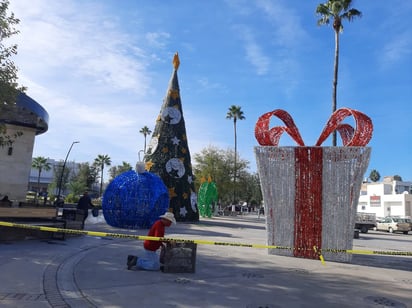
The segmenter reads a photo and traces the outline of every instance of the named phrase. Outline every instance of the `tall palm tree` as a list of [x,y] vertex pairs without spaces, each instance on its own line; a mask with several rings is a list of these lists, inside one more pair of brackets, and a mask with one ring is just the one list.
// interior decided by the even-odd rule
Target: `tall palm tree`
[[104,167],[106,166],[110,166],[111,164],[111,158],[106,154],[107,155],[102,155],[100,153],[94,161],[94,165],[98,166],[100,168],[101,176],[101,181],[100,186],[99,197],[101,197],[102,193],[103,179],[103,175]]
[[38,175],[37,182],[38,192],[36,195],[35,199],[35,203],[37,203],[37,198],[40,192],[40,181],[41,173],[43,170],[48,171],[51,169],[51,164],[49,163],[47,158],[39,156],[39,157],[34,158],[32,162],[32,168],[37,169],[38,171]]
[[[339,55],[339,33],[343,32],[343,26],[342,21],[345,20],[352,21],[356,17],[361,17],[362,13],[356,9],[351,8],[352,0],[329,0],[323,4],[319,4],[316,9],[316,13],[322,17],[317,21],[317,25],[328,25],[331,19],[333,20],[333,29],[335,33],[335,44],[334,67],[333,87],[332,100],[332,112],[335,112],[337,108],[337,89],[338,77]],[[336,131],[334,131],[332,137],[332,145],[336,147]]]
[[144,126],[139,132],[143,134],[144,136],[144,155],[146,152],[146,140],[147,136],[151,134],[153,132],[146,126]]
[[227,111],[226,119],[233,119],[234,129],[234,143],[235,147],[234,154],[234,176],[233,197],[233,203],[235,202],[236,198],[236,185],[237,165],[237,131],[236,126],[237,120],[241,120],[245,119],[245,118],[242,111],[240,106],[238,106],[232,105],[229,109],[228,113]]

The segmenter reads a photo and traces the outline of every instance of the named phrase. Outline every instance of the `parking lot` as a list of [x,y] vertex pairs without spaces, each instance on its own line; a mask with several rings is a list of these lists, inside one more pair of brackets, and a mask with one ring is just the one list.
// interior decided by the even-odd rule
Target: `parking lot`
[[369,230],[368,233],[360,233],[360,239],[354,239],[354,246],[359,247],[375,250],[386,250],[412,251],[412,230],[406,235],[402,233],[392,233],[381,231],[377,231]]
[[[353,246],[354,250],[380,251],[387,252],[407,252],[412,253],[412,231],[407,235],[400,233],[391,233],[379,231],[370,231],[367,233],[360,233],[360,239],[354,239]],[[406,271],[412,271],[412,256],[384,255],[379,254],[373,255],[368,255],[354,254],[352,261],[353,264],[367,266],[392,269]]]

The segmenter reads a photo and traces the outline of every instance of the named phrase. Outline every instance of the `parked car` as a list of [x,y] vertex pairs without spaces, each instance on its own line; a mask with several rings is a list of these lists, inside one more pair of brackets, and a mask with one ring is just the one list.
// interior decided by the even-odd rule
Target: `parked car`
[[26,196],[26,202],[34,202],[35,199],[37,195],[37,192],[35,191],[27,191]]
[[412,219],[411,218],[405,217],[404,220],[405,218],[405,222],[409,223],[411,230],[412,232]]
[[400,218],[404,220],[405,220],[405,222],[409,224],[412,232],[412,221],[411,217],[407,216],[391,216],[395,218]]
[[411,227],[409,223],[405,221],[405,219],[404,218],[394,217],[386,217],[382,220],[384,221],[377,222],[376,227],[377,230],[382,231],[388,231],[389,233],[398,232],[402,232],[407,235],[410,230],[411,232]]

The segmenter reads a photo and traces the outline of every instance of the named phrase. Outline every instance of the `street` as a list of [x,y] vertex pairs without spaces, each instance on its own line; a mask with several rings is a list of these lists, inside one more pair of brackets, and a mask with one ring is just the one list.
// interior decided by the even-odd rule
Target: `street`
[[410,231],[408,235],[401,233],[392,233],[380,231],[375,231],[369,230],[368,233],[360,233],[360,239],[354,239],[354,250],[355,246],[361,249],[383,250],[406,251],[412,252],[412,231]]
[[[353,250],[361,250],[389,252],[407,252],[412,253],[412,231],[407,235],[400,233],[391,233],[379,231],[370,231],[367,233],[360,233],[360,239],[354,239],[353,246]],[[412,256],[383,255],[379,254],[369,255],[354,254],[352,262],[353,264],[401,270],[412,271]],[[411,277],[410,283],[412,283],[412,279]]]
[[[125,262],[128,254],[142,255],[143,249],[141,241],[108,236],[110,232],[138,235],[144,235],[148,230],[125,230],[111,227],[104,222],[103,217],[89,217],[86,224],[86,231],[103,232],[92,236],[75,236],[62,240],[35,240],[17,241],[0,244],[0,268],[4,282],[0,287],[0,307],[40,308],[61,307],[160,307],[195,308],[212,307],[218,308],[241,307],[247,308],[266,307],[289,307],[294,308],[311,307],[387,307],[412,308],[410,297],[412,286],[412,257],[371,254],[366,255],[354,254],[351,264],[327,261],[323,264],[318,260],[269,255],[266,249],[206,244],[212,242],[264,244],[266,240],[265,219],[252,215],[229,217],[202,218],[197,224],[177,224],[168,230],[167,237],[206,241],[197,246],[195,273],[168,273],[144,271],[127,271]],[[366,251],[412,251],[412,235],[392,234],[370,231],[354,241],[354,249]]]

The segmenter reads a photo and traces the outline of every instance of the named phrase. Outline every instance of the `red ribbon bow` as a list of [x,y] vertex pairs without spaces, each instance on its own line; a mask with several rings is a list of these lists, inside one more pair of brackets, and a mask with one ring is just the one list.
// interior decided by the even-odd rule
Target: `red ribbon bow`
[[[371,119],[366,115],[356,110],[348,108],[342,108],[335,111],[330,118],[324,128],[315,146],[320,146],[328,137],[335,130],[339,132],[344,146],[366,146],[372,137],[373,125]],[[260,145],[265,146],[278,146],[281,135],[285,132],[289,134],[296,143],[300,146],[305,146],[298,129],[289,113],[281,109],[276,109],[276,110],[266,113],[259,118],[255,126],[255,137]],[[272,116],[276,116],[284,122],[286,126],[277,126],[269,129],[270,119]],[[351,125],[345,123],[341,123],[344,119],[350,115],[353,116],[356,126],[355,130]]]

